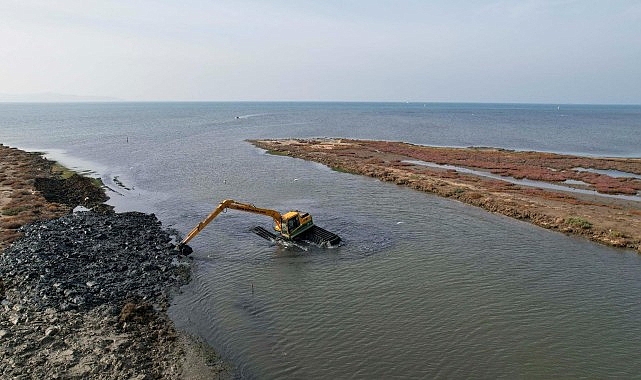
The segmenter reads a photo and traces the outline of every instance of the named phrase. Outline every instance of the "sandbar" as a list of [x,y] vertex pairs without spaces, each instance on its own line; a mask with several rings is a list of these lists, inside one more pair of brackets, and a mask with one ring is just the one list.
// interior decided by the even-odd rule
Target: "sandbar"
[[284,155],[317,162],[339,171],[368,176],[479,207],[488,211],[531,223],[544,228],[582,237],[611,246],[633,249],[641,253],[641,158],[613,158],[587,157],[544,152],[518,151],[487,147],[454,148],[417,145],[403,142],[360,140],[337,138],[315,138],[311,139],[280,139],[248,140],[252,144],[273,154]]

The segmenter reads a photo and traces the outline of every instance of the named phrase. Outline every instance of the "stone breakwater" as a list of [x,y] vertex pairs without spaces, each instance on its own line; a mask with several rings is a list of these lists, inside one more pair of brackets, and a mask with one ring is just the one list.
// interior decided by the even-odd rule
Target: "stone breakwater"
[[165,313],[170,289],[188,281],[189,263],[172,249],[170,238],[153,215],[82,212],[47,221],[33,223],[22,228],[23,237],[6,249],[0,259],[0,276],[3,280],[2,313],[0,319],[1,355],[0,375],[4,378],[17,378],[24,376],[35,378],[75,377],[130,378],[143,374],[156,378],[178,377],[180,370],[180,348],[176,334]]
[[121,308],[129,300],[137,303],[146,302],[164,306],[167,300],[167,287],[182,285],[188,277],[190,263],[176,251],[167,232],[163,230],[156,216],[133,212],[119,214],[113,213],[101,214],[93,212],[79,212],[49,221],[32,223],[20,229],[24,236],[7,249],[0,258],[0,277],[4,278],[6,287],[21,290],[21,297],[37,308],[53,307],[62,310],[86,310],[106,304]]
[[[603,174],[599,171],[616,170],[641,176],[641,159],[579,157],[540,152],[520,152],[491,148],[448,148],[421,146],[398,142],[322,138],[317,139],[250,140],[252,144],[269,152],[318,162],[336,170],[368,176],[449,198],[517,219],[524,220],[545,228],[580,236],[608,245],[635,249],[641,253],[641,202],[630,198],[617,198],[616,195],[633,196],[641,191],[641,180],[635,177],[621,178]],[[546,182],[567,188],[554,190],[543,187],[519,185],[506,180],[508,176],[512,178]],[[490,173],[495,178],[441,167],[437,165],[448,165]],[[573,192],[571,185],[584,190],[592,190],[593,194]],[[411,161],[438,164],[432,167]]]

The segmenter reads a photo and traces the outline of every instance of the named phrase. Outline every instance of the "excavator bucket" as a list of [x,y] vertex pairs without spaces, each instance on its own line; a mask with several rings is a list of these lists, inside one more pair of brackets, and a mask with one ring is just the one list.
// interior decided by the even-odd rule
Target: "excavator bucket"
[[193,251],[193,250],[189,245],[180,243],[181,244],[178,244],[176,248],[182,255],[187,256],[194,252]]

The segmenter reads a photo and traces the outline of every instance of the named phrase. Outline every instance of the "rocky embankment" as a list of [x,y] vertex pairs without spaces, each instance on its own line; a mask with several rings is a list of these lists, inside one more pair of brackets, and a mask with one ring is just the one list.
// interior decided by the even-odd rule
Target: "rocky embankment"
[[[369,176],[456,200],[517,219],[528,221],[542,227],[584,237],[612,246],[630,248],[641,252],[641,200],[641,162],[640,158],[604,158],[582,157],[539,152],[522,152],[491,148],[448,148],[421,146],[399,142],[340,139],[286,139],[280,140],[252,140],[251,143],[272,153],[316,161],[337,170]],[[523,179],[553,184],[556,189],[516,184],[507,179]],[[634,174],[627,177],[617,177],[606,174],[613,170]],[[442,165],[474,170],[460,171]],[[493,178],[473,172],[492,174]],[[575,190],[587,190],[593,193],[581,193]]]
[[[0,180],[3,201],[0,205],[0,229],[5,245],[13,242],[0,256],[0,379],[34,378],[126,379],[229,378],[233,372],[211,349],[175,329],[166,312],[171,293],[189,279],[190,261],[174,251],[170,231],[165,230],[155,216],[135,212],[118,214],[103,205],[104,193],[89,179],[75,175],[63,175],[49,162],[36,155],[0,146],[0,166],[3,170]],[[82,204],[94,210],[71,213],[72,208]]]
[[130,378],[145,374],[152,378],[175,378],[179,376],[181,362],[175,333],[165,315],[169,287],[178,286],[187,280],[190,265],[173,250],[169,238],[153,215],[81,212],[48,221],[29,224],[22,229],[24,236],[7,249],[0,258],[0,277],[4,281],[3,316],[0,320],[0,336],[2,340],[2,375],[7,378],[26,376],[34,378],[93,377]]

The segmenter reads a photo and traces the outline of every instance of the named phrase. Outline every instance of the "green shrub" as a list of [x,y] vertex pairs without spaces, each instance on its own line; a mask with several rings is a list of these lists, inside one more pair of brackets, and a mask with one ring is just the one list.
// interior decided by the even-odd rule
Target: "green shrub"
[[568,224],[577,227],[584,229],[588,229],[592,228],[592,223],[585,219],[580,217],[569,217],[566,221]]

